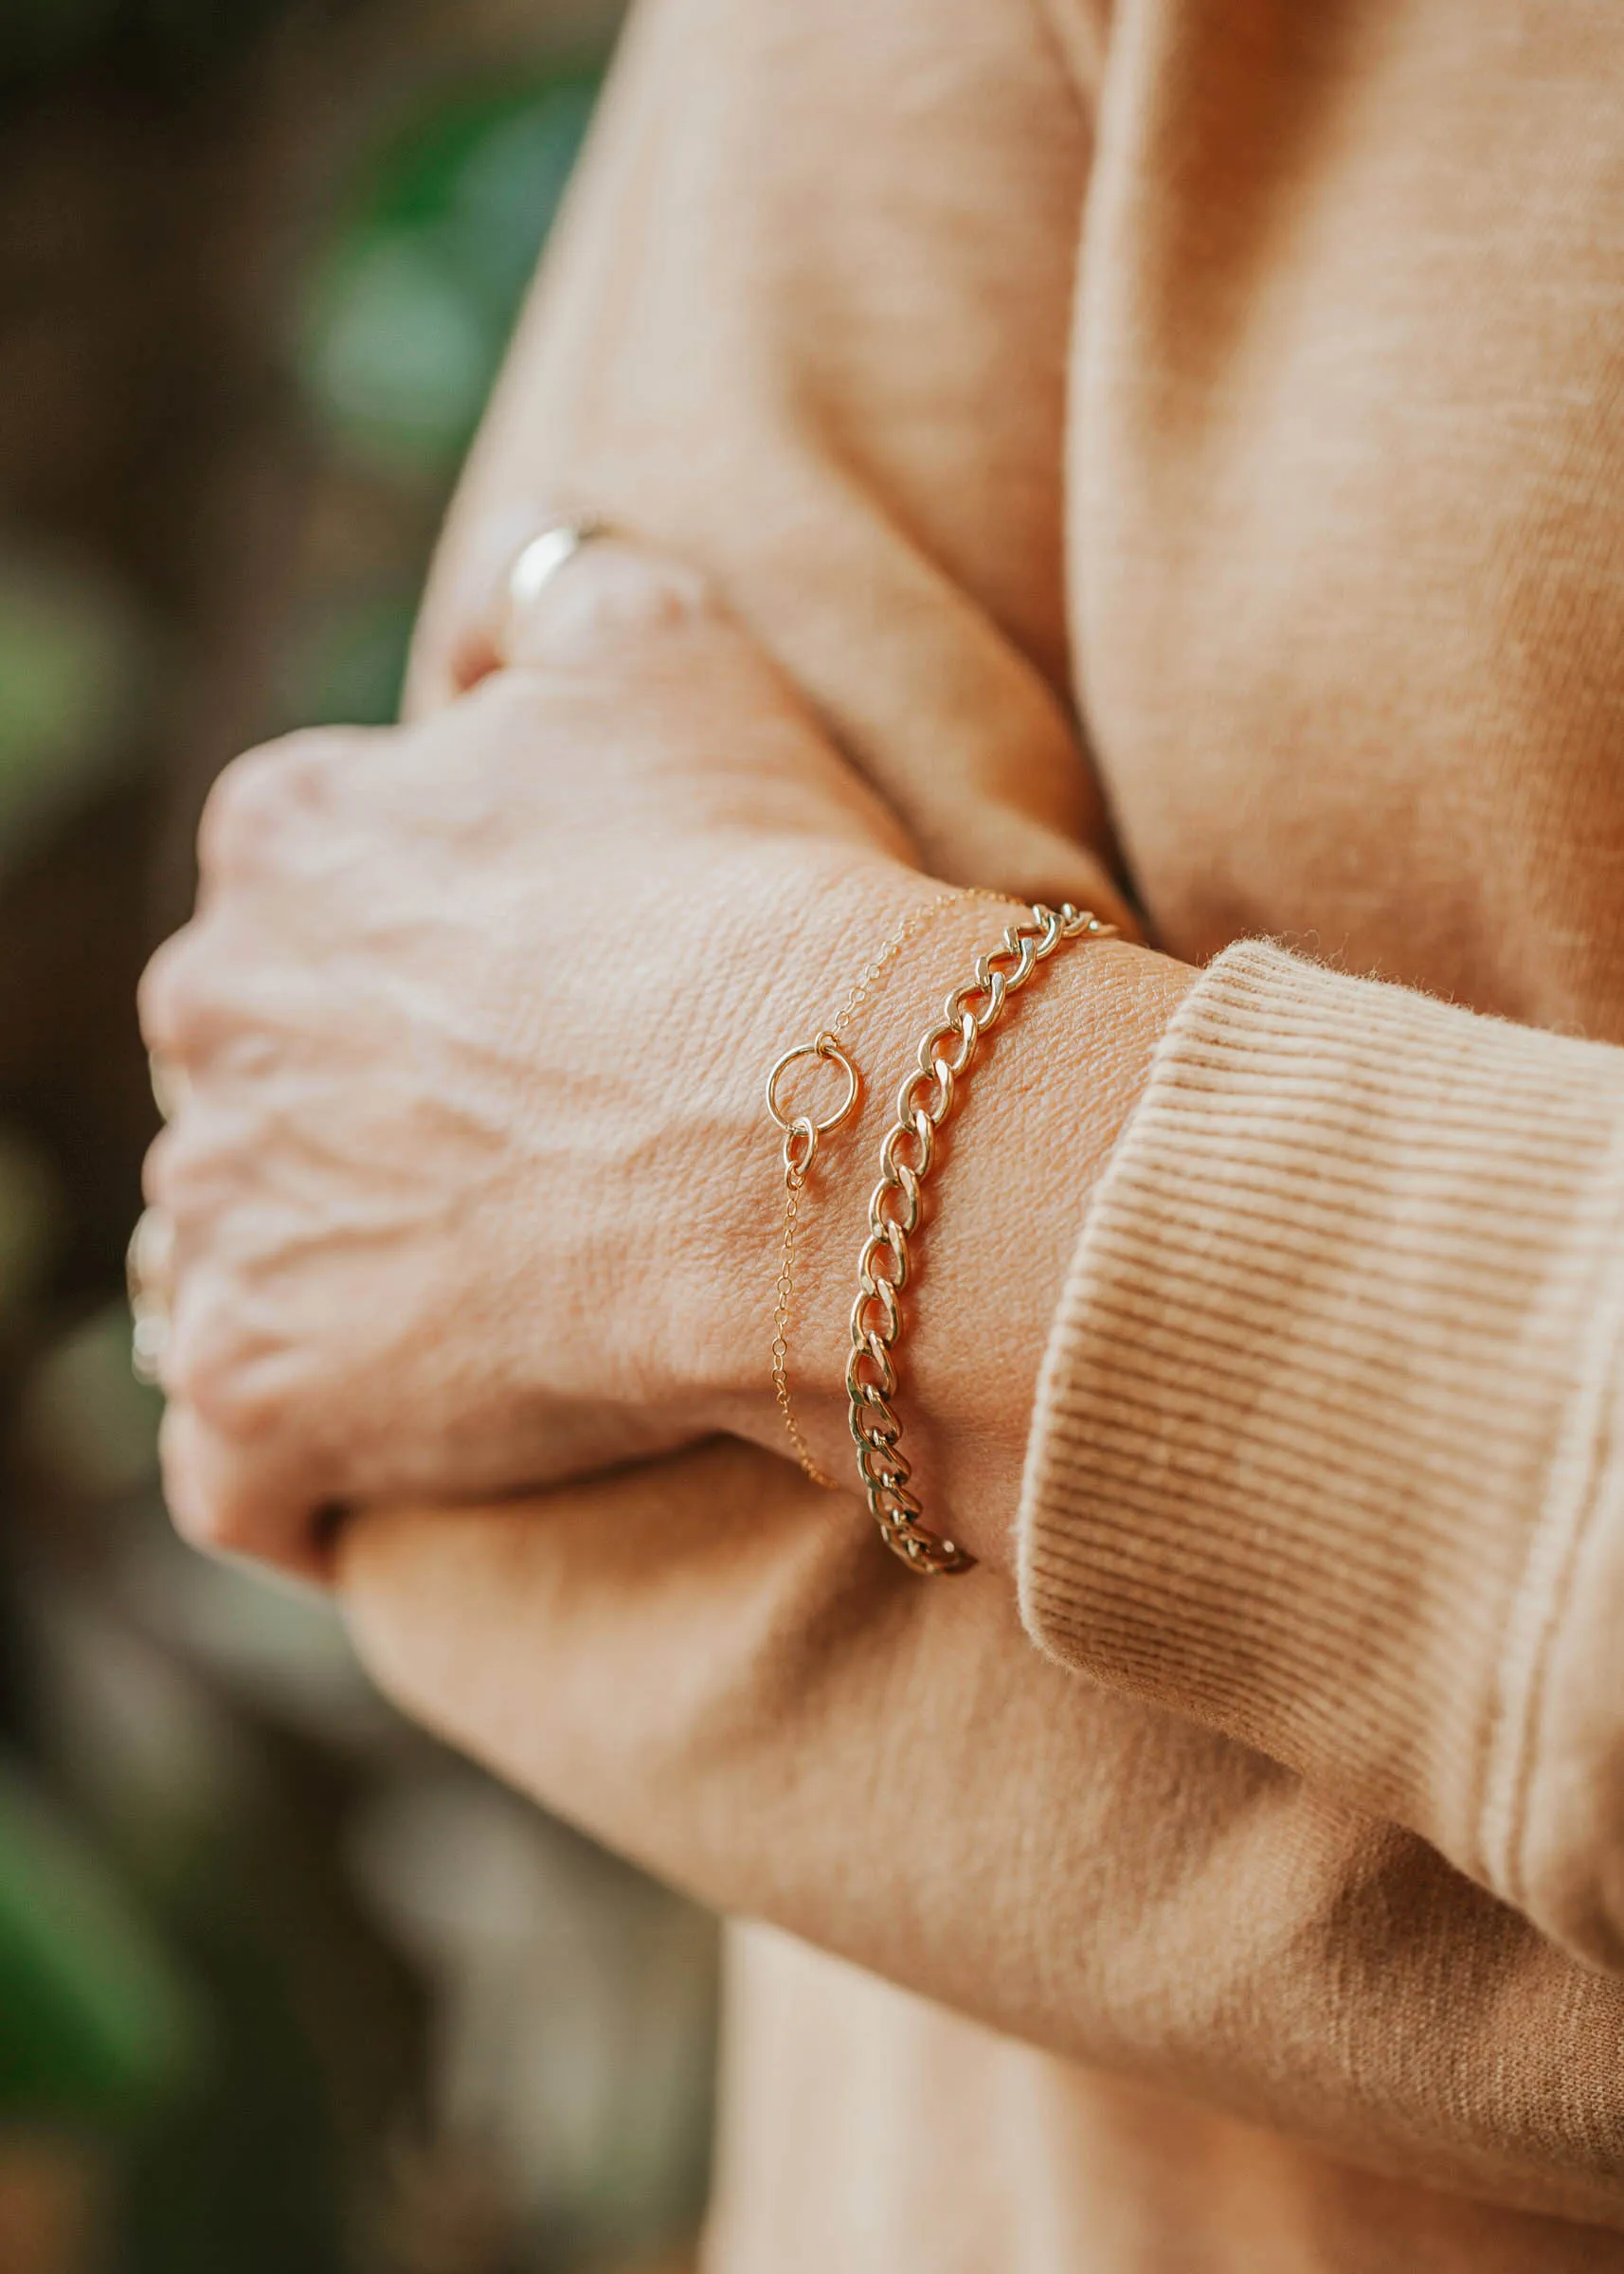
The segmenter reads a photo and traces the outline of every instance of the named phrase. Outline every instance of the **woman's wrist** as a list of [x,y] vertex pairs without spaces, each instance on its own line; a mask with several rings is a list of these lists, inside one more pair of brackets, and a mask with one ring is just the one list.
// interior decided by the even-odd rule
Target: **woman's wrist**
[[[768,1118],[765,1076],[782,1053],[831,1025],[859,974],[892,928],[941,895],[944,887],[904,863],[827,844],[744,849],[735,869],[708,877],[717,911],[713,974],[699,1000],[677,1002],[661,1047],[671,1058],[673,1112],[650,1166],[639,1249],[645,1260],[645,1326],[659,1318],[658,1337],[640,1335],[645,1354],[659,1353],[637,1387],[645,1403],[654,1377],[706,1428],[761,1437],[778,1450],[789,1441],[764,1427],[763,1399],[770,1399],[772,1288],[783,1236],[785,1196],[783,1133]],[[861,1072],[857,1111],[821,1144],[801,1219],[809,1241],[821,1236],[826,1204],[856,1191],[857,1132],[867,1126],[875,1103],[875,1073],[885,1092],[894,1091],[891,1045],[871,1064],[868,1020],[881,1009],[876,1000],[850,1037],[852,1056]],[[846,1087],[836,1071],[812,1065],[785,1084],[785,1102],[823,1116]]]
[[[1004,1564],[1038,1365],[1090,1192],[1143,1085],[1158,1038],[1193,973],[1142,949],[1104,941],[1056,960],[1018,1001],[988,1042],[938,1151],[927,1218],[911,1254],[898,1403],[932,1528],[949,1530],[983,1561]],[[850,1314],[882,1137],[894,1117],[896,1092],[943,1002],[1023,906],[1012,898],[1003,910],[971,898],[942,908],[887,973],[842,1042],[863,1077],[858,1111],[822,1140],[801,1201],[786,1363],[798,1417],[819,1464],[839,1482],[857,1484],[844,1391]],[[804,1035],[785,1033],[784,1048],[828,1026],[847,987],[909,907],[933,902],[945,888],[922,877],[909,901],[877,900],[819,951],[833,983],[822,1014],[810,1007]],[[753,1330],[753,1369],[719,1424],[790,1453],[770,1387],[769,1313],[778,1239],[770,1234],[761,1249],[760,1288],[743,1326]],[[783,1169],[764,1111],[761,1172],[782,1228]],[[844,952],[851,978],[835,977]]]

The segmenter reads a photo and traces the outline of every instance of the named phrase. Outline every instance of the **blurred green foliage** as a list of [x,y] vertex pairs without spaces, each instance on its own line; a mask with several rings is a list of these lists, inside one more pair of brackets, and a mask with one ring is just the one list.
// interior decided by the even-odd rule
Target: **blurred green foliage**
[[[413,500],[440,501],[473,436],[526,288],[575,161],[597,91],[597,73],[579,69],[543,76],[527,86],[463,94],[406,123],[375,155],[310,280],[296,352],[303,391],[326,447],[352,480],[408,509]],[[278,724],[388,721],[396,712],[423,563],[388,549],[368,559],[363,547],[334,577],[312,576],[287,638],[278,677]]]
[[80,559],[42,557],[15,547],[0,551],[0,868],[25,856],[39,839],[130,767],[130,747],[120,731],[123,722],[144,703],[150,665],[134,608],[116,585]]
[[[0,2198],[6,2140],[66,2119],[116,2212],[103,2274],[622,2274],[685,2248],[705,2193],[715,1953],[712,1922],[403,1727],[370,1693],[331,1609],[192,1555],[172,1538],[155,1495],[156,1401],[131,1381],[116,1240],[135,1208],[144,1092],[117,1139],[97,1121],[106,1092],[63,1074],[117,1044],[142,943],[109,931],[108,888],[150,857],[160,770],[186,738],[191,690],[214,732],[213,643],[235,631],[228,733],[390,717],[432,538],[589,119],[598,74],[534,60],[549,0],[519,0],[478,67],[463,9],[384,0],[0,0],[0,169],[9,119],[27,124],[45,182],[14,276],[83,277],[49,302],[68,336],[99,298],[118,306],[132,233],[108,230],[111,266],[39,261],[60,220],[70,248],[99,243],[86,219],[158,176],[146,214],[199,237],[161,272],[177,302],[136,280],[137,328],[107,334],[161,371],[160,405],[211,406],[181,455],[199,493],[153,541],[153,432],[134,421],[135,449],[98,451],[92,407],[64,387],[63,454],[57,519],[31,465],[0,496],[0,941],[27,947],[11,1021],[35,1038],[0,1063],[0,1391],[10,1410],[0,1557]],[[234,200],[209,253],[208,202],[237,165],[260,234],[240,241]],[[335,142],[350,152],[343,192],[312,227],[310,193]],[[238,516],[255,478],[280,487],[269,543]],[[192,387],[222,343],[247,341],[217,393]],[[56,1043],[86,999],[98,1004],[98,1043]],[[107,402],[139,393],[116,347],[105,358]],[[246,625],[210,607],[225,558]],[[21,294],[11,332],[0,304],[0,350],[37,323]],[[371,89],[333,82],[370,54]],[[298,90],[332,107],[314,137]],[[257,121],[251,152],[221,120]]]
[[122,1300],[108,1304],[72,1326],[54,1341],[30,1374],[18,1405],[17,1426],[29,1458],[63,1488],[88,1501],[112,1501],[150,1487],[154,1474],[156,1432],[162,1405],[156,1390],[136,1380],[130,1364],[130,1317]]
[[0,2117],[77,2125],[146,2114],[174,2092],[200,2063],[205,2030],[201,2012],[105,1865],[45,1798],[11,1772],[0,1771]]
[[316,413],[344,446],[388,472],[443,478],[460,459],[474,432],[522,295],[573,166],[596,92],[595,75],[569,74],[483,99],[463,99],[415,123],[386,151],[314,280],[302,364]]

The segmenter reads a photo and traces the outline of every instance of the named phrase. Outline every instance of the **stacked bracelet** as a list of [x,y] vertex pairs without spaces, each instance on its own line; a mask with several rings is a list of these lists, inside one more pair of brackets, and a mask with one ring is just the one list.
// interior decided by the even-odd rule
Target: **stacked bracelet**
[[903,1327],[899,1297],[908,1281],[910,1238],[920,1223],[922,1189],[932,1166],[936,1133],[953,1110],[958,1084],[970,1070],[983,1038],[1042,962],[1074,940],[1114,937],[1115,928],[1066,903],[1058,911],[1035,904],[1028,920],[1007,927],[1001,948],[977,958],[972,982],[947,996],[942,1020],[921,1038],[917,1070],[906,1076],[898,1094],[896,1119],[880,1147],[881,1176],[869,1203],[869,1232],[860,1254],[847,1374],[850,1429],[857,1450],[857,1470],[870,1509],[888,1546],[920,1575],[955,1575],[973,1567],[973,1557],[924,1525],[922,1504],[911,1489],[911,1465],[900,1447],[901,1426],[894,1405],[898,1383],[894,1351]]
[[[921,1575],[953,1575],[974,1567],[972,1556],[924,1524],[922,1504],[911,1489],[911,1465],[900,1446],[895,1350],[904,1326],[900,1300],[910,1272],[909,1241],[920,1226],[924,1186],[932,1167],[936,1134],[955,1108],[958,1085],[972,1068],[983,1039],[1038,966],[1064,945],[1115,936],[1115,928],[1067,903],[1056,910],[1038,903],[1005,929],[1001,947],[977,958],[972,980],[947,996],[942,1019],[927,1032],[898,1094],[896,1117],[880,1148],[880,1179],[870,1200],[868,1233],[861,1251],[846,1377],[850,1420],[862,1489],[887,1546]],[[785,1219],[774,1315],[772,1378],[777,1400],[802,1469],[816,1484],[833,1490],[837,1483],[818,1464],[796,1417],[787,1374],[787,1340],[800,1202],[821,1139],[844,1124],[859,1105],[862,1076],[839,1040],[889,965],[940,910],[962,898],[1007,901],[1006,894],[955,890],[918,906],[906,916],[856,983],[833,1025],[782,1055],[767,1077],[767,1110],[784,1135]],[[785,1110],[779,1087],[793,1065],[815,1058],[840,1070],[845,1092],[821,1117]]]
[[[828,1490],[839,1489],[817,1462],[796,1415],[787,1371],[787,1345],[801,1200],[822,1137],[843,1126],[861,1099],[861,1077],[840,1041],[886,971],[909,943],[945,908],[966,899],[1005,900],[1007,896],[976,888],[950,889],[910,910],[855,982],[832,1025],[780,1056],[766,1079],[767,1115],[783,1133],[785,1208],[773,1324],[772,1376],[775,1397],[800,1465],[810,1481]],[[825,1116],[786,1112],[778,1095],[781,1082],[794,1065],[814,1058],[838,1067],[845,1078],[845,1093]]]

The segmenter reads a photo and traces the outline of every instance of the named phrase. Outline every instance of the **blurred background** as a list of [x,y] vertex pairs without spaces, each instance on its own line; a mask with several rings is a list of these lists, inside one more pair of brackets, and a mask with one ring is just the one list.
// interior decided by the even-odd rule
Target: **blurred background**
[[615,0],[0,0],[0,2274],[646,2274],[684,2266],[707,2180],[715,1958],[712,1923],[406,1727],[370,1691],[320,1605],[190,1554],[171,1539],[155,1494],[153,1400],[130,1377],[121,1258],[154,1117],[131,999],[146,952],[188,910],[191,828],[209,777],[238,749],[296,723],[390,717],[417,591],[439,517],[587,119],[614,25]]

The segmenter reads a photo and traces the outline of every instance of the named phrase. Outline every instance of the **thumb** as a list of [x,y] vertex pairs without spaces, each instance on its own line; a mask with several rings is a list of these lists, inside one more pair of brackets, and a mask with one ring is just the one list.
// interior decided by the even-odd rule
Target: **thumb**
[[454,552],[431,580],[408,680],[406,707],[408,715],[437,710],[505,665],[558,661],[631,632],[681,622],[707,606],[707,587],[696,571],[650,550],[621,531],[586,535],[575,550],[537,542],[570,526],[556,512],[532,501],[510,503],[461,534]]
[[550,665],[596,659],[602,648],[693,626],[697,619],[714,614],[710,589],[697,570],[641,544],[623,532],[561,523],[539,532],[513,560],[493,606],[499,660],[511,666]]

